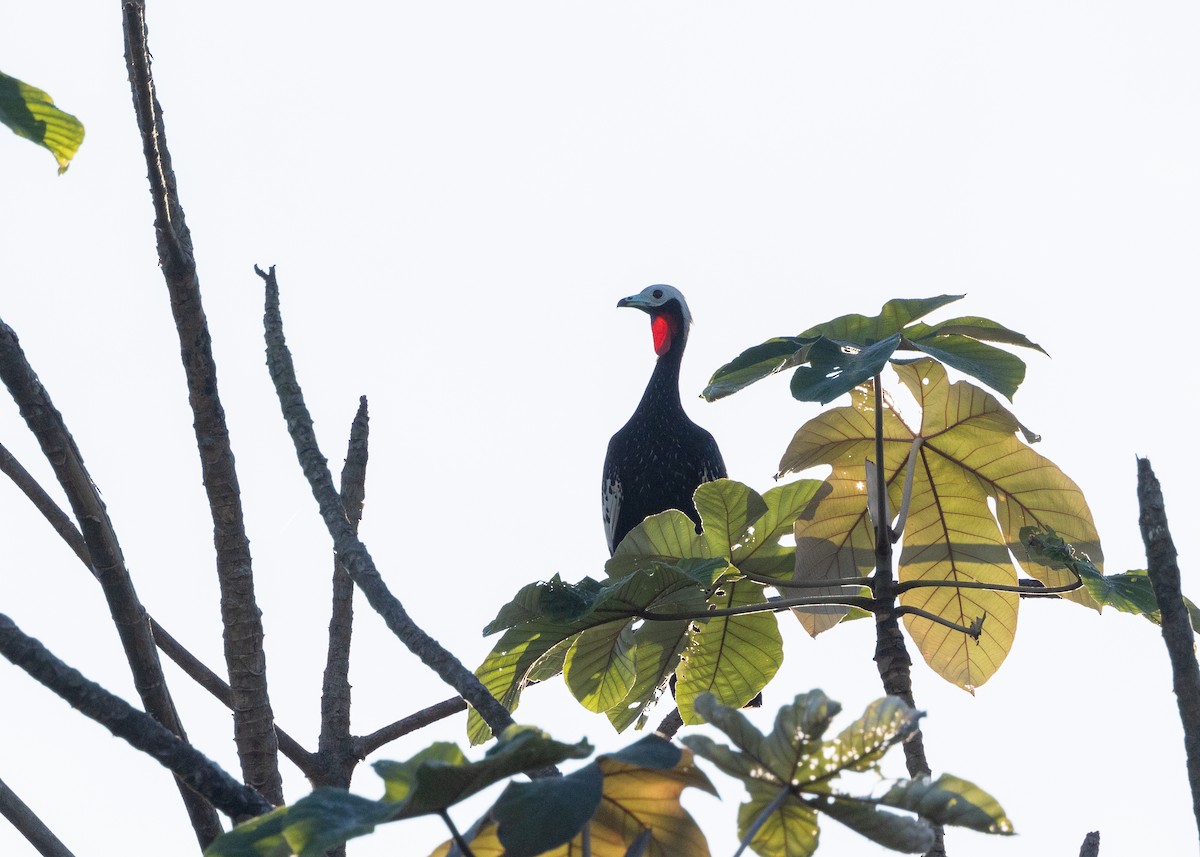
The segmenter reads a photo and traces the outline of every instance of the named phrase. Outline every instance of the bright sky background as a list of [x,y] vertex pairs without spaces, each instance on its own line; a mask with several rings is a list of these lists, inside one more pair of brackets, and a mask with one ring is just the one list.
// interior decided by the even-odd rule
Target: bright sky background
[[[697,318],[681,379],[691,415],[718,437],[732,476],[765,491],[791,433],[819,410],[793,402],[780,378],[710,406],[695,397],[713,370],[748,346],[848,312],[876,313],[887,298],[968,294],[940,315],[988,315],[1041,343],[1013,409],[1090,499],[1111,572],[1144,566],[1135,499],[1135,455],[1149,456],[1161,478],[1188,591],[1198,596],[1195,467],[1194,290],[1200,276],[1200,13],[1193,3],[407,3],[347,12],[307,3],[253,2],[236,5],[150,3],[150,42],[184,206],[192,229],[248,517],[275,710],[284,729],[315,748],[331,547],[292,455],[261,355],[261,285],[251,266],[277,264],[291,346],[326,455],[339,467],[359,394],[370,396],[372,437],[363,535],[384,576],[415,618],[473,668],[491,647],[478,631],[522,584],[554,574],[599,576],[606,556],[598,495],[606,440],[631,414],[654,362],[644,314],[613,310],[617,299],[660,281],[683,289]],[[140,594],[152,615],[217,670],[223,666],[211,540],[174,331],[153,245],[152,213],[122,56],[119,3],[9,4],[0,23],[0,70],[48,90],[89,133],[68,175],[57,178],[50,154],[0,133],[0,316],[13,327],[71,429],[108,504]],[[1015,647],[1001,671],[972,698],[917,664],[913,674],[932,766],[971,779],[998,796],[1021,834],[1015,841],[951,832],[952,855],[1075,854],[1087,831],[1102,830],[1102,854],[1195,854],[1196,841],[1168,663],[1158,630],[1144,620],[1057,603],[1023,602]],[[192,835],[168,776],[11,667],[0,666],[0,775],[81,855],[195,853]],[[136,700],[99,588],[14,488],[0,485],[0,610],[89,676]],[[880,692],[868,622],[811,639],[785,618],[785,667],[768,690],[763,726],[793,694],[820,686],[853,716]],[[354,646],[355,730],[364,733],[450,695],[362,606]],[[610,749],[627,743],[553,684],[529,692],[517,718]],[[186,728],[203,751],[236,772],[228,713],[168,666]],[[720,779],[722,798],[689,797],[718,855],[732,854],[740,786]],[[351,849],[354,855],[426,854],[443,836],[434,825],[400,824]],[[14,406],[0,406],[0,439],[49,486],[52,480]],[[434,739],[463,740],[461,717],[387,747],[379,758],[406,758]],[[884,852],[829,821],[820,853],[854,857]],[[0,824],[0,854],[32,854],[10,828]],[[376,797],[381,782],[363,765],[354,790]],[[285,762],[289,799],[307,790]]]

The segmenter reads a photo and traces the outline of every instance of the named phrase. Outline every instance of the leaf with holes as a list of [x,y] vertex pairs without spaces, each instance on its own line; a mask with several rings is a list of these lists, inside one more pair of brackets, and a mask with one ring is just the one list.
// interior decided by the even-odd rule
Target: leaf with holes
[[[891,509],[900,507],[909,452],[918,444],[908,516],[898,563],[902,605],[936,617],[907,614],[904,623],[925,659],[938,674],[970,691],[989,679],[1007,656],[1015,634],[1018,605],[1017,593],[975,587],[1017,585],[1014,555],[1027,573],[1051,587],[1075,582],[1072,572],[1031,555],[1020,535],[1023,527],[1052,528],[1095,558],[1101,557],[1098,535],[1082,492],[1059,468],[1023,442],[1024,429],[993,395],[964,381],[949,383],[944,367],[926,358],[894,368],[921,408],[921,425],[913,430],[888,403],[883,415],[884,474]],[[873,565],[873,534],[867,509],[865,475],[866,460],[874,455],[874,397],[856,392],[850,406],[829,410],[800,428],[784,455],[779,469],[785,474],[821,464],[832,465],[827,498],[797,523],[797,578],[818,581],[858,576]],[[937,620],[968,627],[983,616],[979,643]],[[841,616],[837,615],[804,618],[810,633],[823,630]],[[1087,606],[1097,606],[1084,589],[1063,596]]]
[[[733,741],[733,748],[701,735],[687,735],[680,740],[697,754],[744,783],[749,796],[738,812],[739,836],[763,857],[810,857],[819,843],[819,814],[824,813],[878,843],[899,850],[922,853],[933,847],[934,824],[953,824],[993,833],[1010,833],[1013,829],[996,801],[974,785],[947,775],[931,783],[928,779],[898,781],[879,793],[863,796],[844,794],[836,788],[841,773],[872,770],[889,749],[916,732],[921,714],[896,697],[886,697],[868,705],[862,716],[830,740],[824,737],[841,707],[818,690],[797,696],[791,705],[780,708],[771,735],[762,735],[741,712],[719,704],[710,696],[697,699],[696,711]],[[887,808],[921,813],[922,819],[890,812]]]

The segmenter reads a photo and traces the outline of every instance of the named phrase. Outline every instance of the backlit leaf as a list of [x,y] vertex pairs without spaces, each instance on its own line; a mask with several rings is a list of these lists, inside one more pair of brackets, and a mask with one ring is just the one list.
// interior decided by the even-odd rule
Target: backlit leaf
[[46,92],[0,72],[0,123],[9,127],[15,134],[47,149],[57,161],[59,175],[66,171],[83,141],[85,128],[76,117],[57,108],[53,100]]
[[[925,358],[893,367],[921,407],[921,426],[914,431],[886,401],[883,416],[884,473],[891,509],[899,508],[908,454],[919,439],[908,517],[898,564],[902,604],[967,628],[982,617],[982,634],[978,643],[963,633],[920,616],[905,615],[905,624],[924,658],[938,674],[970,691],[992,676],[1011,648],[1019,603],[1015,593],[973,588],[974,584],[1013,586],[1018,580],[1013,554],[1028,574],[1051,586],[1073,582],[1073,574],[1030,557],[1019,533],[1024,526],[1038,526],[1069,534],[1093,556],[1100,556],[1098,535],[1081,490],[1050,461],[1032,450],[1021,438],[1021,424],[989,392],[963,381],[950,383],[941,364]],[[818,581],[861,576],[874,566],[874,537],[866,507],[865,465],[874,454],[874,402],[865,391],[856,391],[850,406],[827,411],[800,428],[780,463],[783,472],[824,464],[832,465],[825,498],[797,521],[797,578]],[[796,610],[810,632],[825,630],[841,618],[841,611],[805,612]],[[1093,607],[1096,602],[1082,589],[1065,596]]]

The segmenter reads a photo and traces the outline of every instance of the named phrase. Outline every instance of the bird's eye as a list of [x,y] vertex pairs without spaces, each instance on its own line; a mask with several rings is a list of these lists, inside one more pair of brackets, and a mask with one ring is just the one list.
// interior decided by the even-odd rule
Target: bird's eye
[[651,295],[656,299],[660,299],[663,297],[663,293],[661,289],[656,289]]

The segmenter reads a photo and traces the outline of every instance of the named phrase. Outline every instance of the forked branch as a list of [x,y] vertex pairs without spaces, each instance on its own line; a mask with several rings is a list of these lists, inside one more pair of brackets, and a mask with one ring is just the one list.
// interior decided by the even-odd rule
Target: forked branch
[[336,555],[369,603],[406,647],[473,706],[497,736],[514,721],[509,713],[456,657],[414,623],[401,603],[388,589],[365,546],[359,539],[349,521],[316,438],[311,417],[305,404],[283,333],[279,304],[279,291],[273,267],[266,273],[256,266],[256,273],[265,281],[266,295],[265,323],[268,366],[301,467],[309,483],[333,542]]

